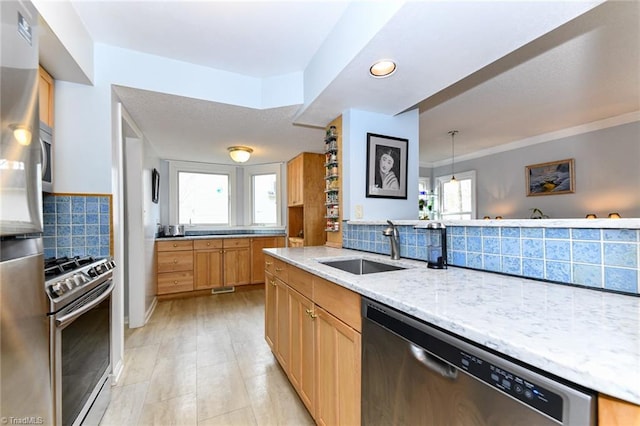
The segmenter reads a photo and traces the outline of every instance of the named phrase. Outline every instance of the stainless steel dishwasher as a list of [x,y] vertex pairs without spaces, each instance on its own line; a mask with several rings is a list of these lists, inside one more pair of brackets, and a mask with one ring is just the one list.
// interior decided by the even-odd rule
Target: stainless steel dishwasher
[[469,425],[575,425],[586,426],[595,424],[595,394],[588,390],[564,383],[504,358],[382,304],[363,298],[362,363],[362,425],[431,425],[436,426]]

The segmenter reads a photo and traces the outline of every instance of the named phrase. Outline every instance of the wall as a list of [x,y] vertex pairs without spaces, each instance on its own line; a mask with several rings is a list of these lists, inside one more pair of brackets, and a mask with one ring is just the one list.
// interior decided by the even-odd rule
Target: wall
[[[479,217],[487,216],[494,217],[500,215],[506,218],[530,218],[530,208],[538,208],[552,218],[583,218],[588,213],[595,213],[599,217],[606,217],[609,212],[618,212],[624,217],[640,217],[640,121],[586,133],[466,161],[456,162],[455,171],[477,170],[477,211]],[[525,165],[561,160],[567,158],[575,158],[575,193],[564,195],[525,197]],[[432,177],[450,174],[451,170],[449,165],[433,169]]]
[[[572,284],[636,295],[640,295],[640,229],[612,229],[569,227],[550,228],[539,226],[480,226],[475,224],[471,226],[452,225],[447,228],[447,257],[450,265],[502,273],[555,282],[561,284]],[[350,224],[345,222],[343,229],[343,247],[383,254],[390,254],[389,238],[382,235],[382,230],[388,225],[378,224]],[[426,229],[414,229],[415,225],[425,226],[417,220],[415,224],[398,226],[400,235],[400,257],[427,261],[428,235]]]
[[[351,109],[343,113],[343,161],[345,165],[342,170],[343,174],[343,208],[344,220],[356,219],[356,206],[362,206],[363,217],[358,219],[376,220],[387,219],[412,219],[417,216],[418,182],[418,155],[419,151],[418,128],[418,109],[394,116],[389,116],[381,114]],[[366,161],[363,161],[367,152],[367,132],[408,139],[407,190],[407,199],[366,198]]]

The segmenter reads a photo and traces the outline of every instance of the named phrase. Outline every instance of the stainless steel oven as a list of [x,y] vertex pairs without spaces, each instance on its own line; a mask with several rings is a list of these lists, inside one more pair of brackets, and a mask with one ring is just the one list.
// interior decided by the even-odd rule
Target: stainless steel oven
[[56,425],[98,425],[110,401],[111,375],[110,343],[111,335],[111,297],[114,284],[112,276],[115,265],[111,259],[80,258],[52,259],[48,262],[50,266],[45,269],[45,275],[55,273],[55,277],[46,281],[47,292],[51,300],[50,320],[51,338],[51,360],[52,364]]

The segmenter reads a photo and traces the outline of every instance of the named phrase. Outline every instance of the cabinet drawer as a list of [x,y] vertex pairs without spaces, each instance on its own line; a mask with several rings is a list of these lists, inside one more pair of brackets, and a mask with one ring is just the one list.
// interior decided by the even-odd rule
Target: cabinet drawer
[[183,271],[193,271],[193,251],[174,251],[172,252],[158,252],[158,257],[157,272],[159,273]]
[[265,255],[265,271],[273,275],[286,283],[288,280],[288,270],[287,263],[268,255]]
[[195,240],[193,241],[194,249],[196,250],[217,249],[221,249],[223,246],[223,240],[221,239],[208,239],[204,240]]
[[312,298],[312,292],[313,286],[312,282],[313,278],[313,275],[303,270],[296,267],[289,266],[288,271],[288,279],[287,284],[306,297],[310,299]]
[[361,333],[361,300],[360,295],[350,290],[314,275],[313,278],[313,295],[312,300],[331,314],[357,331]]
[[186,241],[179,241],[176,240],[172,241],[157,241],[157,251],[170,251],[189,250],[193,250],[193,241],[190,240]]
[[189,291],[193,290],[193,271],[186,271],[184,272],[177,272],[158,274],[157,283],[157,294],[163,294]]
[[223,247],[226,248],[250,247],[250,239],[248,238],[238,238],[234,239],[224,239],[223,242]]

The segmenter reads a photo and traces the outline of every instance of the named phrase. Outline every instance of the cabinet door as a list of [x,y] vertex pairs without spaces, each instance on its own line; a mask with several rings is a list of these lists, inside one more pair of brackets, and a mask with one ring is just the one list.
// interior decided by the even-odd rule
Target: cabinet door
[[252,284],[265,282],[264,268],[265,256],[262,250],[264,248],[272,248],[279,247],[277,237],[267,237],[263,238],[251,238],[251,282]]
[[272,351],[275,354],[277,337],[277,285],[276,280],[272,274],[265,270],[265,339]]
[[290,353],[289,376],[292,383],[306,407],[313,417],[315,417],[314,409],[314,388],[315,384],[314,375],[314,324],[315,316],[313,303],[306,297],[289,287],[290,329]]
[[316,344],[315,348],[316,364],[316,422],[320,425],[359,425],[361,421],[360,413],[361,389],[361,335],[353,329],[316,305],[315,312],[317,316],[315,320]]
[[287,198],[289,206],[303,204],[303,156],[299,155],[288,162],[287,169]]
[[214,288],[223,286],[223,276],[222,249],[209,250],[211,251],[201,250],[195,251],[194,267],[195,279],[195,288],[198,289]]
[[598,399],[598,426],[613,426],[636,425],[640,425],[640,406],[605,395],[601,394]]
[[276,278],[276,311],[277,335],[275,345],[276,350],[275,354],[285,372],[288,370],[290,355],[290,342],[289,338],[290,334],[289,325],[289,305],[288,286],[283,282]]
[[39,69],[39,116],[40,120],[46,123],[50,127],[54,128],[54,80],[41,66]]
[[241,285],[250,283],[251,254],[249,247],[240,247],[242,248],[224,249],[224,286],[230,286]]

